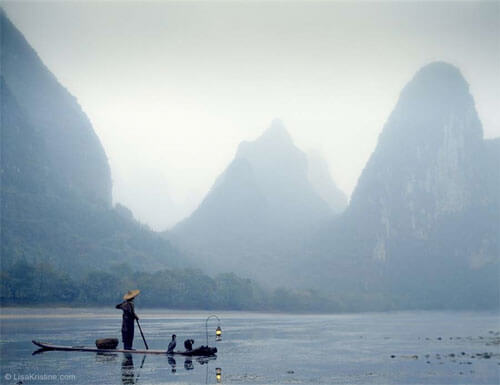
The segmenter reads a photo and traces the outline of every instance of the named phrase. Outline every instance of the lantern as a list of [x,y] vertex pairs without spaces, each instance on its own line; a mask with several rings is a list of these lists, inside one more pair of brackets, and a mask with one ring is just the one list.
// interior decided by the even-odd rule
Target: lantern
[[206,336],[206,342],[208,347],[209,332],[208,334],[208,321],[212,318],[216,318],[218,322],[218,325],[216,331],[216,341],[221,341],[222,339],[222,330],[220,326],[220,320],[218,316],[214,314],[208,316],[205,322]]

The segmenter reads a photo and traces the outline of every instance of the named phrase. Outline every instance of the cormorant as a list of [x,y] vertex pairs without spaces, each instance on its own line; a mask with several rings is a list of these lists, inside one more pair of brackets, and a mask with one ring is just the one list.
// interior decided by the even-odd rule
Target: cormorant
[[170,342],[168,346],[167,353],[172,353],[174,350],[176,346],[176,336],[174,333],[172,336],[172,340]]
[[184,341],[184,346],[186,350],[187,351],[191,351],[192,349],[193,343],[194,345],[194,340],[192,339],[188,339]]

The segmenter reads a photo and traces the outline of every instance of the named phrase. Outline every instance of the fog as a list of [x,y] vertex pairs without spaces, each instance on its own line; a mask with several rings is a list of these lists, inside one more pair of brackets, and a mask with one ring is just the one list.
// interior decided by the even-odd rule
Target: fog
[[456,65],[470,84],[486,137],[500,136],[500,4],[496,2],[424,2],[347,3],[335,2],[158,2],[110,2],[3,2],[2,6],[48,67],[78,100],[92,122],[109,158],[114,184],[114,200],[130,207],[137,218],[159,231],[171,226],[194,210],[218,176],[233,158],[239,142],[257,138],[276,116],[282,119],[297,146],[303,150],[319,152],[328,162],[333,178],[341,189],[349,195],[377,142],[377,138],[403,87],[420,67],[434,60],[444,60]]

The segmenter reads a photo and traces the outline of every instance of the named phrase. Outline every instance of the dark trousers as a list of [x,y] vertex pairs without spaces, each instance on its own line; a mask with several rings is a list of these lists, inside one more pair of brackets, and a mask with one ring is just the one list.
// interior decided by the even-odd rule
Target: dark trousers
[[122,339],[125,351],[126,350],[132,349],[133,340],[134,336],[134,332],[133,329],[130,331],[122,331]]

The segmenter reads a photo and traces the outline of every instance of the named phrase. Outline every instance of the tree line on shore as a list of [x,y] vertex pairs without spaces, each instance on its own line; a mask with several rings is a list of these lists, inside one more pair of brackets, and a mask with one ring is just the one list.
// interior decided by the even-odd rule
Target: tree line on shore
[[264,288],[250,279],[242,278],[232,273],[224,273],[211,277],[196,269],[188,269],[164,270],[151,273],[134,271],[126,264],[117,265],[108,271],[97,271],[89,272],[81,278],[76,278],[54,268],[51,264],[44,262],[32,264],[22,258],[8,268],[1,271],[1,295],[0,302],[2,306],[34,306],[45,305],[98,306],[110,306],[120,301],[124,292],[132,288],[141,288],[140,307],[191,309],[243,310],[318,312],[339,312],[353,310],[351,306],[345,307],[339,299],[324,295],[312,290],[291,290],[283,288],[271,289]]

